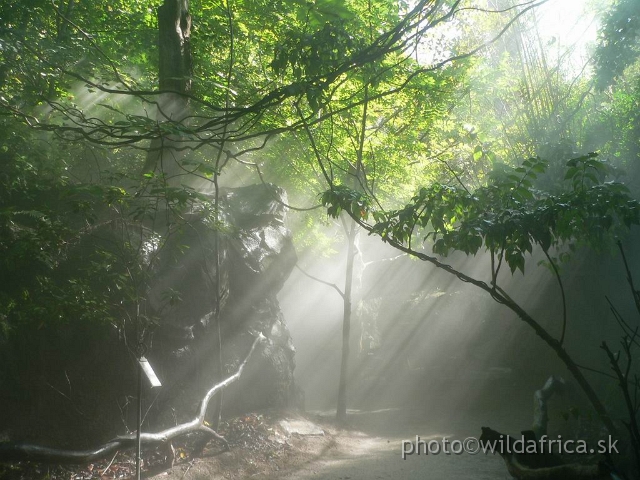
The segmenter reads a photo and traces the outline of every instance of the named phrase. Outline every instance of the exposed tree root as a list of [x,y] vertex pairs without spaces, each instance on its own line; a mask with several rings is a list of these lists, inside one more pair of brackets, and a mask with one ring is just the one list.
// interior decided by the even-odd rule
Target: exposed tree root
[[564,463],[561,458],[548,452],[530,453],[517,453],[513,451],[516,439],[509,437],[487,427],[483,427],[480,442],[493,442],[496,452],[501,455],[511,476],[519,480],[610,480],[617,477],[612,476],[609,468],[602,462],[592,464]]

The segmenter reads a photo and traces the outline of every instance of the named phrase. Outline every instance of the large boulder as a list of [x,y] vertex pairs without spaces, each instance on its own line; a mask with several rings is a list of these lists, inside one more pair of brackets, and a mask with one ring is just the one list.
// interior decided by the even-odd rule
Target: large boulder
[[[12,367],[0,370],[0,436],[8,435],[11,439],[61,447],[85,448],[123,433],[123,423],[131,432],[136,429],[137,366],[136,337],[143,336],[147,357],[164,385],[154,392],[144,382],[145,431],[154,431],[193,417],[204,393],[213,385],[234,372],[245,357],[258,331],[268,338],[254,354],[241,379],[224,393],[226,413],[289,405],[293,392],[294,348],[276,296],[297,261],[289,230],[285,227],[286,197],[284,190],[272,185],[257,185],[221,191],[219,223],[211,216],[212,201],[193,204],[188,212],[157,212],[152,225],[136,220],[109,220],[108,212],[95,214],[102,220],[67,251],[56,269],[59,285],[66,287],[84,265],[99,261],[113,269],[86,281],[92,289],[109,298],[111,310],[103,323],[75,317],[56,323],[45,317],[31,328],[18,326],[26,333],[14,336],[9,344],[0,344],[0,360]],[[136,295],[121,292],[111,280],[127,275],[127,268],[141,281]],[[222,362],[218,353],[218,330],[221,334]],[[163,232],[156,227],[166,222],[172,224]],[[113,258],[113,265],[104,258]]]
[[[219,380],[220,369],[223,377],[235,372],[248,350],[257,331],[267,336],[267,344],[254,355],[241,380],[225,392],[225,408],[227,412],[259,408],[288,406],[293,396],[294,347],[276,297],[297,261],[290,232],[285,225],[286,193],[274,185],[254,185],[221,192],[221,222],[213,226],[210,216],[197,211],[189,217],[182,232],[169,239],[158,253],[157,275],[151,285],[148,297],[152,315],[157,318],[157,325],[151,336],[149,356],[164,384],[157,403],[159,411],[192,413],[203,393]],[[221,337],[223,366],[218,366],[218,320]],[[216,241],[219,246],[219,260],[216,262]],[[220,301],[218,317],[216,306]]]

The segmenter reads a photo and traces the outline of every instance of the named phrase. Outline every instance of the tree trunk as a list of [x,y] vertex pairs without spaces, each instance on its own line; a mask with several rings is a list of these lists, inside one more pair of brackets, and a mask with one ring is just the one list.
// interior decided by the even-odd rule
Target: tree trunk
[[353,269],[356,252],[355,240],[357,225],[352,219],[346,227],[347,239],[348,243],[346,273],[343,304],[342,352],[336,417],[337,421],[341,423],[346,422],[347,396],[347,388],[348,366],[350,350],[350,339],[352,300]]
[[[163,92],[158,98],[157,122],[182,122],[188,115],[189,102],[187,95],[191,91],[192,79],[192,55],[190,45],[191,17],[189,11],[189,0],[166,0],[158,9],[159,89]],[[152,141],[144,168],[144,173],[156,170],[170,176],[180,171],[177,152],[169,148],[180,140],[176,138],[163,137]]]
[[[358,223],[352,219],[343,222],[345,232],[347,236],[348,246],[343,305],[342,357],[341,364],[336,419],[341,423],[345,423],[347,418],[346,412],[347,404],[347,387],[348,365],[350,350],[350,339],[352,304],[352,293],[354,260],[358,250],[356,246],[356,238]],[[354,188],[360,191],[366,184],[366,179],[363,158],[366,135],[366,127],[368,111],[368,83],[365,83],[363,108],[358,137],[358,147],[356,151],[356,162],[350,166],[349,173],[352,177]]]
[[165,0],[158,10],[159,44],[159,89],[182,93],[188,93],[191,89],[192,63],[190,43],[191,17],[189,11],[189,0]]

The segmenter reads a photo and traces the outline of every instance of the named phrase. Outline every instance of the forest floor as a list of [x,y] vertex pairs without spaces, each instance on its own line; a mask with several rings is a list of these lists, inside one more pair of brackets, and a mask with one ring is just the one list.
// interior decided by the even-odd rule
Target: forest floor
[[[482,426],[490,426],[501,431],[516,433],[528,418],[518,419],[511,416],[508,422],[482,415],[424,415],[412,410],[383,409],[371,412],[350,411],[348,428],[336,426],[332,412],[318,412],[305,414],[274,412],[252,413],[223,422],[219,431],[229,442],[231,450],[226,452],[212,440],[200,457],[191,457],[191,447],[198,439],[189,438],[174,442],[175,458],[173,467],[167,459],[167,451],[153,450],[143,451],[143,478],[150,480],[228,480],[251,479],[259,480],[300,479],[330,480],[419,479],[428,478],[454,480],[506,480],[510,478],[499,455],[467,454],[410,455],[402,459],[403,440],[415,442],[417,434],[424,441],[447,439],[451,441],[480,436]],[[103,480],[135,478],[134,454],[127,452],[94,464],[75,467],[69,466],[56,467],[25,463],[0,468],[0,480]]]
[[[438,480],[507,480],[511,478],[502,459],[497,455],[480,453],[474,454],[455,451],[454,442],[480,437],[484,425],[501,432],[517,436],[531,422],[527,411],[503,404],[502,408],[484,408],[461,412],[391,408],[372,411],[348,411],[348,426],[337,426],[333,412],[312,412],[304,413],[272,411],[247,414],[222,422],[218,431],[229,441],[230,450],[226,452],[219,442],[209,441],[202,455],[193,455],[201,434],[186,435],[173,441],[173,456],[166,447],[143,449],[142,479],[151,480],[373,480],[382,479],[405,480],[431,479]],[[135,456],[130,450],[92,464],[79,466],[55,466],[24,462],[0,465],[0,480],[127,480],[135,478]],[[417,435],[421,441],[443,445],[443,439],[447,439],[450,453],[423,453],[403,456],[403,445],[415,444]]]
[[442,419],[427,422],[400,410],[390,409],[371,412],[350,412],[349,428],[338,428],[329,413],[319,414],[272,416],[266,415],[245,417],[257,421],[254,432],[265,432],[266,436],[254,435],[230,451],[176,463],[174,467],[153,476],[151,480],[193,480],[254,479],[259,480],[300,479],[333,480],[422,479],[426,478],[456,480],[504,480],[511,479],[500,456],[478,454],[440,455],[411,455],[402,460],[402,440],[414,441],[417,434],[423,440],[440,440],[445,437],[452,441],[480,435],[481,422],[469,422],[467,418],[459,418],[453,421]]

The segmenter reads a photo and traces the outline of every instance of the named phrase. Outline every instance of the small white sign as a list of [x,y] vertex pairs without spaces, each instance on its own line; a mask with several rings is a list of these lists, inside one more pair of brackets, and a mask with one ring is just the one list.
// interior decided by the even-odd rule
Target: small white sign
[[157,376],[147,359],[144,356],[139,359],[139,363],[141,367],[151,384],[151,387],[158,387],[162,386],[160,381]]

